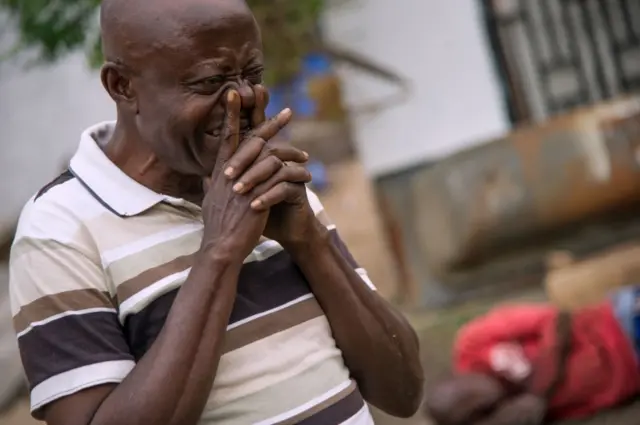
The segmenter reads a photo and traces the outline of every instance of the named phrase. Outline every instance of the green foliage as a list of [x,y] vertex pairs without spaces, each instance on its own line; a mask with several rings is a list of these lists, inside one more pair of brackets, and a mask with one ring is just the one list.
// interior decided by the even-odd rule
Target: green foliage
[[262,33],[266,64],[265,79],[268,83],[276,83],[285,81],[294,75],[300,68],[302,58],[308,53],[316,49],[318,42],[317,26],[324,3],[324,0],[247,0],[260,26]]
[[[97,26],[97,11],[101,0],[0,0],[0,10],[8,13],[17,23],[20,39],[12,52],[18,52],[34,48],[38,55],[38,59],[44,62],[52,62],[75,50],[86,49],[89,63],[92,67],[98,67],[102,62],[99,33]],[[265,77],[266,84],[275,84],[287,80],[297,72],[304,56],[315,49],[318,43],[317,25],[325,0],[247,0],[262,30],[267,73]]]

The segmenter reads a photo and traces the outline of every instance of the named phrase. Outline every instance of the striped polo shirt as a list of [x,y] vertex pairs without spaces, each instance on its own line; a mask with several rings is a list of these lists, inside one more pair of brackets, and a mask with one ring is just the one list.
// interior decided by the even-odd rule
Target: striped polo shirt
[[[105,156],[101,148],[111,136],[115,124],[107,121],[85,131],[68,170],[37,193],[23,209],[11,254],[10,277],[12,313],[23,363],[30,386],[32,414],[37,418],[42,407],[62,397],[100,384],[121,382],[151,346],[161,330],[179,288],[188,276],[203,235],[201,208],[189,202],[156,193],[129,178]],[[245,260],[239,278],[237,295],[227,330],[222,358],[200,424],[232,425],[267,424],[369,425],[373,423],[367,406],[343,361],[341,353],[334,340],[328,321],[307,282],[286,251],[277,242],[263,238]],[[309,200],[319,220],[328,226],[337,246],[362,277],[362,283],[375,290],[363,269],[359,268],[331,225],[317,197],[309,191]]]

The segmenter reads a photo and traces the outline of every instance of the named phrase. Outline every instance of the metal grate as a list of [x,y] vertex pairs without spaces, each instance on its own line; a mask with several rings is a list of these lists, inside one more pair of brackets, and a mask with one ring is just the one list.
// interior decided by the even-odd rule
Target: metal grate
[[496,55],[496,60],[500,73],[507,84],[505,89],[513,121],[539,121],[557,113],[611,98],[624,93],[640,90],[640,0],[483,0],[489,38]]

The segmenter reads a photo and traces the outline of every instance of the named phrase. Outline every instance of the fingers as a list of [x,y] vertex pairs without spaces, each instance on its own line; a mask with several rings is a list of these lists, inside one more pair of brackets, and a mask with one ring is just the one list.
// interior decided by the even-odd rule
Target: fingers
[[257,85],[253,87],[254,93],[255,103],[252,111],[251,122],[253,128],[257,128],[266,121],[266,108],[268,104],[268,91],[261,85]]
[[[285,162],[305,163],[309,156],[304,152],[291,146],[284,145],[282,146],[271,146],[267,145],[264,148],[260,158],[238,178],[238,180],[234,186],[234,190],[238,193],[245,193],[262,183],[273,176],[283,167]],[[303,167],[290,167],[294,169],[300,169],[309,174]]]
[[[303,182],[297,183],[286,181],[278,183],[269,190],[252,201],[251,208],[257,211],[264,211],[278,204],[285,202],[292,202],[303,193],[305,193]],[[302,193],[300,190],[302,184]]]
[[237,153],[228,161],[225,175],[230,178],[237,178],[242,175],[241,182],[248,187],[253,187],[261,181],[254,181],[251,172],[247,177],[246,173],[249,173],[250,167],[255,166],[262,160],[270,156],[274,157],[282,162],[292,162],[303,163],[308,160],[308,154],[301,150],[285,144],[268,144],[261,138],[255,136],[244,142]]
[[299,188],[299,184],[304,184],[310,182],[312,178],[308,170],[301,166],[295,165],[284,166],[280,165],[280,168],[261,184],[255,187],[251,194],[258,201],[255,205],[254,209],[259,210],[267,209],[276,203],[282,202],[290,199],[291,192],[282,193],[286,198],[281,198],[278,191],[284,189],[278,189],[275,194],[270,193],[274,188],[283,183],[293,183],[297,191]]
[[245,172],[245,170],[251,166],[259,157],[265,147],[265,141],[259,137],[250,137],[243,142],[239,149],[226,163],[226,167],[224,173],[227,178],[235,178]]
[[253,134],[254,136],[259,137],[266,141],[268,141],[276,135],[283,128],[289,123],[292,117],[292,112],[290,108],[286,108],[283,110],[274,117],[264,122],[254,129]]
[[233,156],[239,144],[240,125],[241,98],[235,90],[228,90],[226,97],[226,113],[224,129],[224,140],[220,147],[218,154],[218,162],[225,165]]

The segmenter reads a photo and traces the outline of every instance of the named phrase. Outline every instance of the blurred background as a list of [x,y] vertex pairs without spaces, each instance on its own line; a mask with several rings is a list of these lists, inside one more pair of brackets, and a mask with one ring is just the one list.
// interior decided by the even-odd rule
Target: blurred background
[[[271,114],[288,105],[297,115],[286,136],[310,153],[314,186],[354,254],[368,271],[382,294],[404,310],[420,334],[428,383],[447,374],[450,339],[461,324],[504,299],[547,299],[569,309],[601,299],[611,288],[636,282],[640,276],[640,95],[640,1],[628,0],[250,0],[262,29],[269,70],[265,80],[272,93]],[[100,85],[97,69],[101,61],[96,12],[100,0],[0,0],[0,197],[0,401],[2,425],[29,425],[26,393],[14,341],[6,293],[8,252],[19,211],[28,198],[65,168],[83,129],[94,123],[115,118],[114,106]],[[379,424],[426,424],[423,418],[402,421],[380,416]]]

